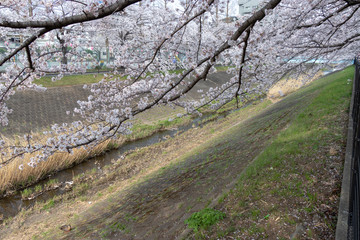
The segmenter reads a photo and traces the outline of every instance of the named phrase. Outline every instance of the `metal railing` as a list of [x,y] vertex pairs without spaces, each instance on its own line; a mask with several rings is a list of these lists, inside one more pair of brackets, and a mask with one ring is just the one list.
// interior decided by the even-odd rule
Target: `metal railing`
[[359,209],[360,201],[360,163],[360,101],[360,64],[359,59],[354,59],[355,66],[354,87],[353,91],[354,97],[352,113],[353,123],[353,147],[352,151],[351,172],[351,189],[350,198],[349,221],[349,239],[360,240],[360,207]]

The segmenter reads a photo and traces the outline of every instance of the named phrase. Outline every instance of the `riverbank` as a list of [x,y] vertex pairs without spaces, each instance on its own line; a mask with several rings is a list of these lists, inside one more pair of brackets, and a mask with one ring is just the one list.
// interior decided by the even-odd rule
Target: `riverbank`
[[[163,142],[144,148],[139,149],[123,158],[118,159],[114,159],[113,164],[105,167],[99,172],[88,171],[87,173],[76,176],[71,191],[60,196],[57,196],[44,202],[37,202],[31,209],[23,210],[14,218],[5,221],[4,226],[8,226],[12,223],[24,220],[24,217],[34,219],[41,221],[42,217],[40,215],[45,214],[46,216],[46,211],[59,208],[63,210],[55,210],[55,212],[59,212],[59,216],[65,217],[62,213],[68,212],[62,209],[75,203],[83,203],[85,208],[89,207],[94,203],[105,199],[117,189],[125,189],[135,185],[139,181],[150,174],[162,169],[175,159],[185,155],[195,147],[200,145],[223,131],[233,125],[256,113],[270,104],[270,102],[266,101],[256,105],[251,105],[240,111],[232,114],[215,122],[211,122],[203,127],[199,127],[191,129],[173,138],[169,138]],[[40,214],[38,218],[33,215]],[[73,211],[73,206],[69,210]],[[58,218],[53,220],[60,221]],[[87,205],[88,201],[92,203]],[[80,212],[84,210],[77,209]]]
[[[185,221],[193,213],[205,208],[214,207],[223,194],[224,189],[231,190],[234,182],[241,174],[249,163],[273,142],[278,133],[290,128],[291,124],[302,111],[307,108],[318,95],[326,81],[316,87],[310,88],[298,94],[294,94],[277,103],[271,105],[269,101],[265,101],[255,106],[250,106],[216,122],[212,122],[201,128],[195,128],[157,144],[137,150],[123,158],[115,159],[112,166],[101,169],[101,173],[88,173],[77,177],[71,191],[42,203],[38,203],[30,209],[21,211],[15,218],[6,221],[1,228],[1,235],[9,239],[102,239],[172,239],[187,233]],[[58,228],[64,224],[70,224],[72,228],[71,232],[65,233]],[[291,232],[293,228],[285,228]]]
[[[28,154],[23,158],[16,159],[11,163],[0,169],[0,196],[9,195],[17,190],[21,190],[60,170],[69,168],[89,158],[100,155],[109,150],[117,148],[127,142],[142,139],[155,133],[161,131],[171,128],[176,128],[188,124],[192,121],[190,116],[179,118],[175,117],[179,113],[183,114],[184,110],[178,107],[174,108],[167,106],[155,107],[135,117],[134,125],[132,134],[128,136],[122,136],[115,140],[105,142],[88,151],[83,149],[75,149],[74,154],[62,153],[57,153],[45,162],[40,163],[38,167],[34,169],[25,165],[33,155]],[[23,138],[24,134],[33,134],[33,142],[45,142],[48,136],[44,136],[43,131],[48,131],[51,125],[56,123],[58,124],[69,123],[80,119],[79,115],[65,114],[68,110],[74,109],[77,105],[77,100],[86,100],[90,92],[77,84],[70,87],[55,87],[41,93],[30,91],[17,92],[9,101],[8,106],[15,111],[9,115],[9,125],[5,128],[1,129],[2,136],[5,140],[13,145],[19,146],[28,144],[27,140]],[[227,81],[231,76],[223,72],[219,72],[209,76],[209,80],[205,83],[201,83],[199,87],[205,89],[219,85]],[[24,164],[24,170],[19,172],[19,165]],[[72,81],[79,76],[67,76]],[[189,98],[196,97],[194,93],[190,93]],[[82,79],[87,83],[90,81]],[[5,161],[6,157],[0,160]],[[87,75],[88,78],[92,76]]]

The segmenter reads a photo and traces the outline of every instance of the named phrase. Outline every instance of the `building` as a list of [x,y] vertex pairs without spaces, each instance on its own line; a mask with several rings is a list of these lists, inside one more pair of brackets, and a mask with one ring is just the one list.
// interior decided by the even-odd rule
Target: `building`
[[259,7],[263,0],[238,0],[239,10],[239,15],[244,15],[249,14],[254,10]]

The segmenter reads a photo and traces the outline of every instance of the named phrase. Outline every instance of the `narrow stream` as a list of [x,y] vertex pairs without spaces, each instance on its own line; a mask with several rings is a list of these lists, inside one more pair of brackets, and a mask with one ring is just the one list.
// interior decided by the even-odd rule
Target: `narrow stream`
[[[45,191],[40,195],[30,200],[23,200],[20,192],[0,199],[0,223],[7,218],[15,216],[20,210],[24,208],[26,209],[32,206],[37,202],[43,202],[48,200],[57,195],[67,192],[65,187],[67,183],[73,181],[73,177],[86,172],[87,171],[96,169],[96,172],[101,172],[103,167],[107,165],[112,164],[114,160],[119,159],[122,155],[128,151],[148,146],[165,140],[178,134],[180,134],[194,127],[201,127],[205,124],[202,121],[212,115],[210,114],[204,114],[203,116],[195,119],[191,122],[189,124],[172,129],[158,132],[148,137],[130,142],[126,142],[117,149],[106,153],[103,155],[91,158],[71,168],[60,171],[37,183],[36,185],[40,185],[44,188],[49,180],[53,179],[60,183],[60,187],[53,190]],[[229,112],[226,112],[220,115],[215,119],[211,120],[213,122],[225,117],[233,111]],[[243,107],[250,105],[250,102]]]
[[[2,198],[0,198],[0,224],[6,219],[14,216],[22,209],[31,207],[37,202],[43,202],[49,200],[55,196],[66,192],[65,183],[73,181],[73,177],[95,168],[97,172],[101,172],[103,167],[107,165],[112,164],[114,160],[119,159],[122,155],[128,151],[148,146],[165,140],[169,137],[173,137],[177,134],[180,134],[194,127],[202,127],[204,123],[201,122],[212,114],[204,114],[203,116],[195,119],[188,124],[177,128],[158,132],[148,137],[130,142],[125,143],[117,149],[106,153],[103,155],[91,158],[71,168],[60,171],[37,183],[36,185],[41,185],[43,188],[49,180],[54,179],[59,183],[61,183],[61,187],[53,190],[43,192],[42,194],[31,200],[23,200],[20,191],[13,195]],[[211,121],[216,121],[225,117],[233,111],[237,111],[250,105],[255,101],[262,99],[260,98],[250,101],[240,108],[238,109],[223,113]],[[325,73],[328,74],[333,71],[330,71]]]
[[[97,173],[101,173],[103,167],[110,164],[113,164],[113,161],[119,159],[125,152],[152,145],[165,140],[178,134],[183,133],[192,128],[197,127],[202,127],[207,123],[211,121],[216,121],[225,117],[231,113],[251,105],[254,101],[262,99],[261,96],[260,98],[250,101],[238,109],[228,111],[220,114],[215,118],[207,121],[206,119],[212,116],[212,113],[204,114],[200,117],[196,118],[188,124],[172,129],[157,132],[150,136],[145,138],[125,143],[115,150],[107,152],[103,155],[94,157],[80,163],[68,169],[62,170],[33,185],[40,185],[44,188],[49,181],[53,179],[59,183],[59,187],[53,190],[45,191],[40,195],[30,200],[23,200],[20,191],[16,192],[16,194],[6,197],[0,198],[0,224],[6,219],[10,217],[14,217],[21,209],[26,209],[32,207],[37,202],[44,202],[56,196],[67,192],[66,187],[67,183],[72,182],[74,177],[87,171],[95,169]],[[33,189],[35,187],[29,187]]]

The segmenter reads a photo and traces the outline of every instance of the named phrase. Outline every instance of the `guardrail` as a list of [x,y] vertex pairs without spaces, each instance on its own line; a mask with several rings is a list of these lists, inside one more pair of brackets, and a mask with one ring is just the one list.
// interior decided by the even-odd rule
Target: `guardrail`
[[355,70],[350,108],[347,136],[347,140],[345,158],[341,191],[336,232],[336,240],[360,240],[360,63],[359,59],[354,59]]
[[360,239],[360,194],[360,131],[360,64],[359,59],[354,59],[355,67],[355,73],[353,87],[354,87],[353,92],[353,100],[352,113],[351,115],[353,123],[352,129],[353,133],[352,146],[351,170],[350,179],[350,195],[349,214],[348,225],[349,223],[348,235],[348,239],[352,239],[356,240]]

